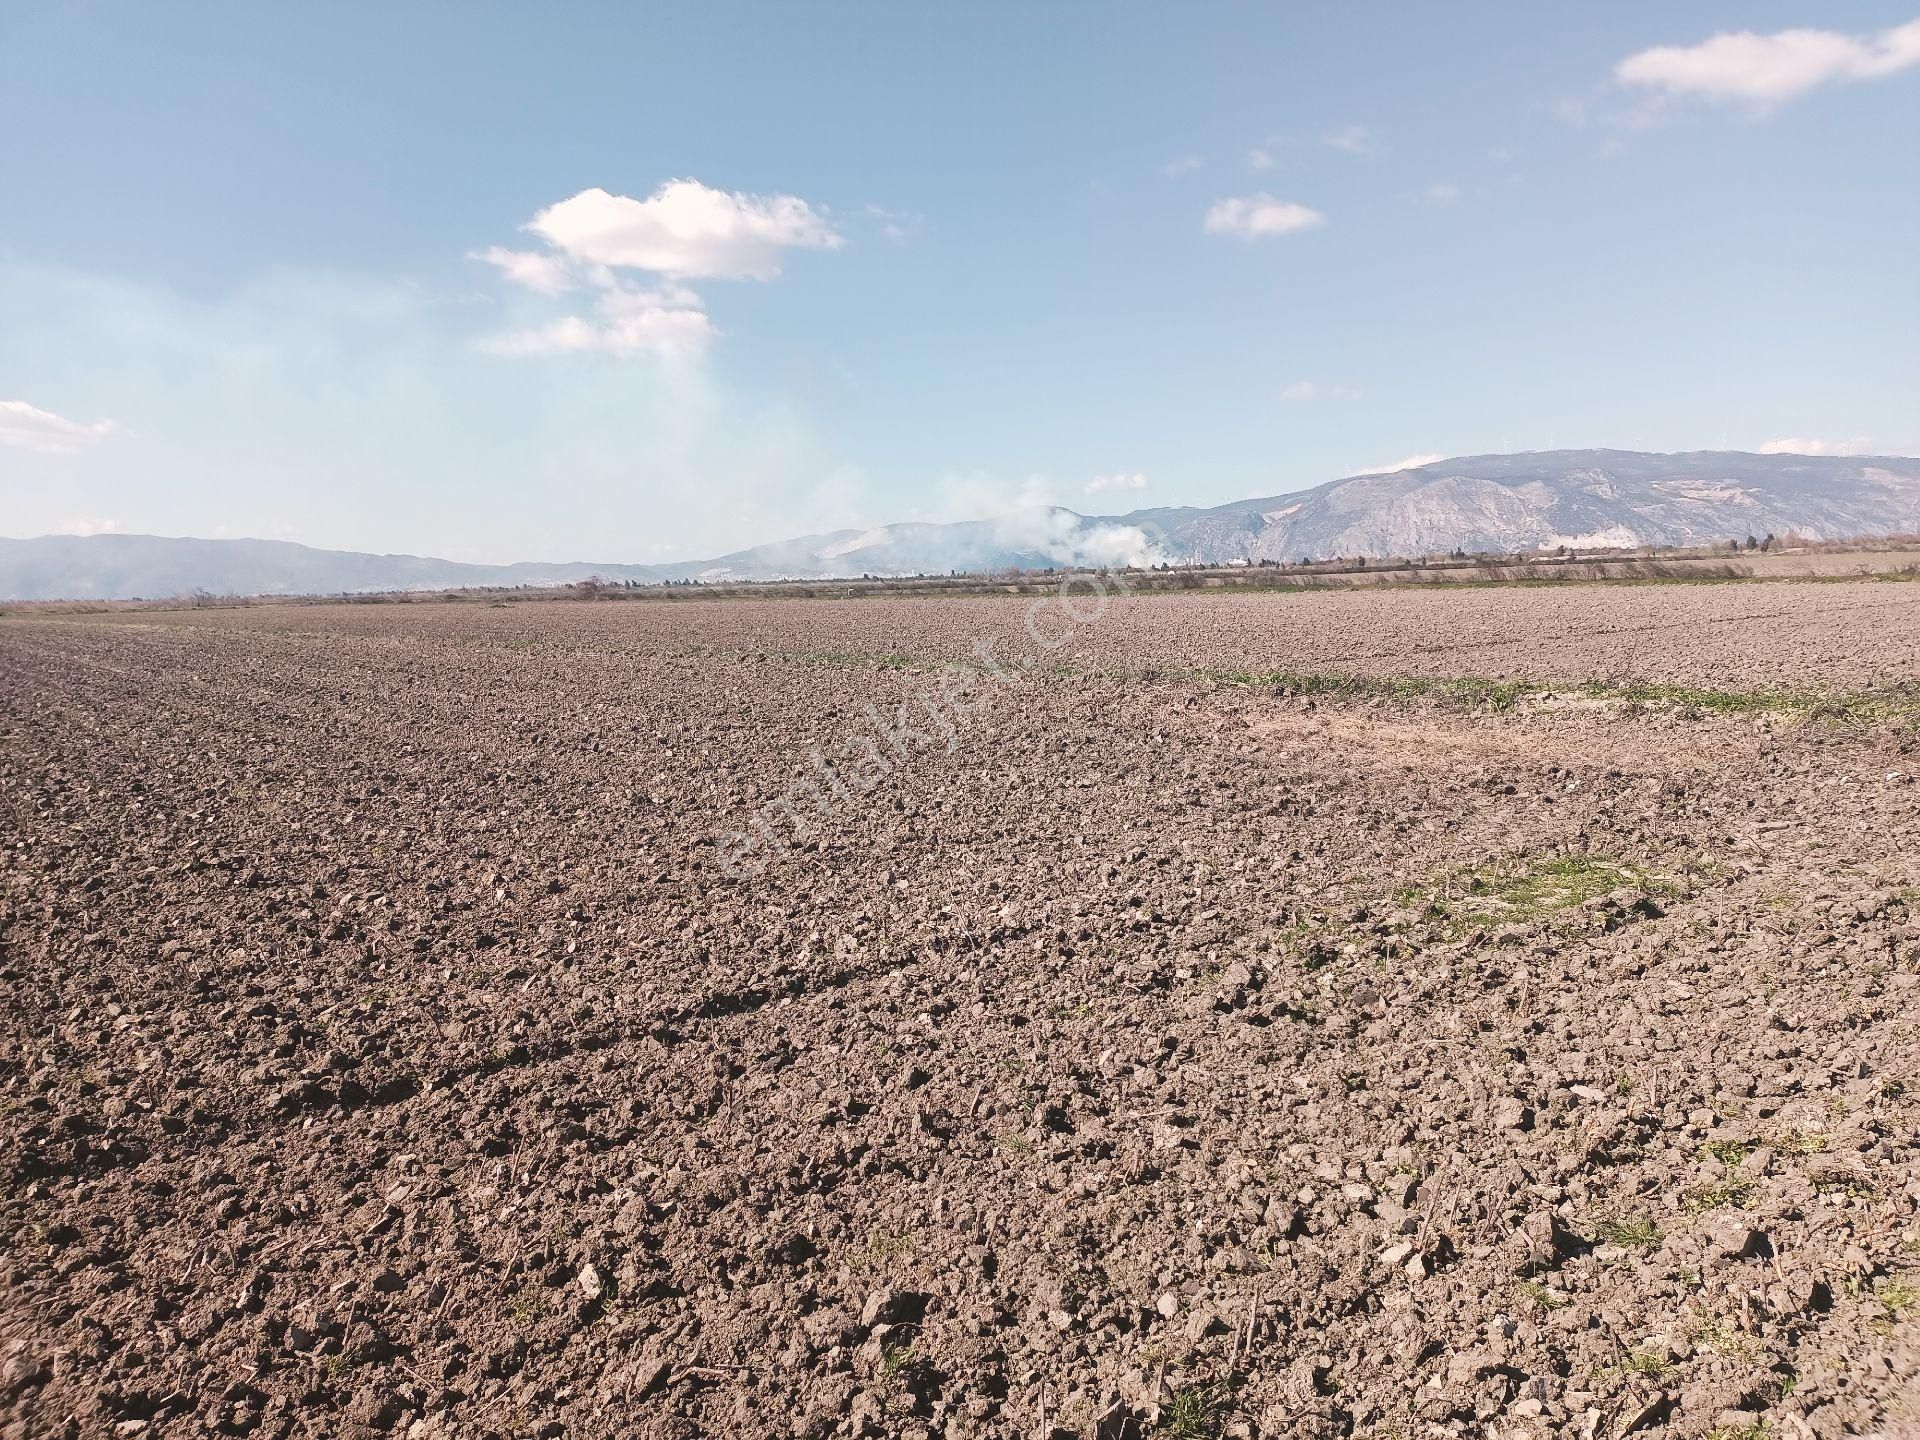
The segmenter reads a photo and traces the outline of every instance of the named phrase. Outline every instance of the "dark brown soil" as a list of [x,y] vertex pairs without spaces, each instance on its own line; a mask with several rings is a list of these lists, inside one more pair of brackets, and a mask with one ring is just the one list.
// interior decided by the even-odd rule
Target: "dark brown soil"
[[[927,687],[978,639],[1015,668],[1027,601],[351,607],[0,619],[0,1432],[10,1436],[1518,1436],[1915,1434],[1920,1383],[1920,752],[1910,722],[1584,699],[1495,711],[1433,696],[1291,697],[1207,678],[1219,670],[1650,679],[1725,689],[1913,684],[1920,588],[1771,586],[1138,599],[1075,631],[1071,664],[1010,671],[952,734],[926,722],[872,790],[796,813],[766,808]],[[779,838],[731,877],[722,856],[758,815]]]

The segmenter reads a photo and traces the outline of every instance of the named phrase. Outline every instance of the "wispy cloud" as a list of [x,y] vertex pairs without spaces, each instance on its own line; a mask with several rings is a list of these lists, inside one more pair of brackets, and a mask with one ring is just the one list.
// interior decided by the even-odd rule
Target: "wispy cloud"
[[1089,495],[1113,491],[1138,491],[1147,487],[1147,478],[1143,473],[1131,472],[1095,477],[1084,484],[1083,492]]
[[118,532],[120,528],[118,520],[110,518],[82,517],[72,517],[63,522],[53,533],[71,536],[87,537]]
[[89,423],[74,421],[21,400],[0,400],[0,445],[47,455],[71,455],[90,449],[116,432],[119,427],[105,419]]
[[1161,167],[1160,172],[1166,178],[1173,179],[1195,172],[1205,167],[1206,162],[1204,157],[1194,154],[1187,154],[1168,162]]
[[604,291],[595,304],[593,320],[572,314],[483,341],[482,348],[490,353],[511,356],[531,356],[564,353],[596,352],[626,357],[644,354],[690,357],[701,354],[718,333],[696,294],[679,286],[646,291],[617,284]]
[[1382,147],[1372,129],[1366,125],[1351,124],[1329,133],[1321,137],[1322,144],[1349,154],[1360,155],[1371,155],[1380,153]]
[[580,281],[573,268],[563,256],[531,251],[518,251],[499,246],[493,246],[469,253],[469,257],[495,266],[505,279],[537,293],[555,295],[575,288]]
[[1261,193],[1249,196],[1221,199],[1209,209],[1203,222],[1206,233],[1236,236],[1245,240],[1289,234],[1326,224],[1326,215],[1303,204],[1279,200],[1268,194]]
[[1408,456],[1392,462],[1362,467],[1349,472],[1348,478],[1355,476],[1395,473],[1399,471],[1423,467],[1448,458],[1443,452],[1428,452]]
[[1338,384],[1328,384],[1307,379],[1302,379],[1289,384],[1280,391],[1280,399],[1290,403],[1308,403],[1324,400],[1349,400],[1358,399],[1362,393],[1357,388]]
[[917,212],[893,210],[870,203],[863,206],[860,215],[878,227],[882,238],[896,244],[903,244],[919,235],[925,227],[924,217]]
[[1657,46],[1629,56],[1614,66],[1615,83],[1668,96],[1769,106],[1791,99],[1825,85],[1875,79],[1920,65],[1920,18],[1872,35],[1856,36],[1828,30],[1798,28],[1763,34],[1746,31],[1720,33],[1691,46]]
[[1455,203],[1461,198],[1462,192],[1459,186],[1453,183],[1441,181],[1430,184],[1425,191],[1425,197],[1429,203],[1437,205],[1450,205]]
[[1756,447],[1756,454],[1788,454],[1814,456],[1850,456],[1871,453],[1872,437],[1862,436],[1847,439],[1831,440],[1807,437],[1781,437],[1767,440]]

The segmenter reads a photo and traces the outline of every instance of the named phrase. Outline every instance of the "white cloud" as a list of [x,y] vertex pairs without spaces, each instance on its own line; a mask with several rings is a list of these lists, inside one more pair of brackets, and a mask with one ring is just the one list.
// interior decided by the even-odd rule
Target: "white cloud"
[[1177,178],[1204,168],[1206,161],[1199,155],[1190,154],[1176,158],[1161,167],[1161,174],[1168,178]]
[[1255,170],[1264,170],[1272,168],[1277,162],[1273,149],[1273,141],[1251,148],[1247,153],[1247,164]]
[[549,295],[561,293],[576,287],[576,278],[572,269],[562,257],[536,252],[511,250],[501,246],[491,246],[484,250],[470,253],[470,258],[481,260],[498,268],[506,279],[536,292]]
[[[805,201],[790,195],[759,196],[715,190],[693,180],[672,180],[641,201],[593,187],[545,209],[524,227],[547,242],[547,251],[521,251],[495,246],[473,253],[520,287],[551,296],[588,286],[600,292],[591,314],[568,314],[483,340],[480,348],[491,354],[517,356],[592,352],[618,356],[698,356],[718,334],[699,297],[682,282],[691,278],[770,279],[779,274],[782,251],[792,248],[836,249],[845,242],[841,234]],[[920,218],[868,206],[864,214],[880,223],[885,237],[901,242],[916,232]],[[650,271],[661,283],[650,289],[627,284],[619,271]]]
[[770,279],[779,273],[782,252],[787,249],[835,249],[844,243],[841,235],[803,199],[789,195],[759,196],[713,189],[691,179],[667,181],[644,201],[592,187],[541,211],[526,227],[566,256],[584,263],[645,270],[684,278]]
[[113,422],[104,420],[88,423],[74,421],[19,400],[0,400],[0,444],[47,455],[71,455],[91,448],[118,430]]
[[1829,440],[1801,437],[1782,437],[1768,440],[1756,447],[1756,454],[1787,454],[1813,456],[1849,456],[1870,453],[1871,437],[1863,436],[1840,440]]
[[626,357],[642,354],[689,357],[701,354],[718,333],[695,293],[674,284],[655,290],[640,290],[617,284],[603,293],[595,305],[596,319],[569,314],[542,325],[490,338],[481,344],[488,353],[513,356],[543,355],[573,352],[597,352]]
[[893,243],[900,244],[917,237],[925,227],[924,217],[916,212],[890,210],[875,204],[869,203],[863,207],[861,215],[879,226],[882,237]]
[[1209,209],[1203,222],[1206,233],[1234,235],[1244,239],[1287,234],[1325,224],[1326,217],[1320,212],[1298,203],[1281,201],[1262,193],[1250,196],[1222,199]]
[[1083,492],[1089,495],[1112,491],[1139,491],[1147,486],[1147,478],[1143,473],[1133,472],[1094,477],[1083,486]]
[[64,535],[85,537],[118,532],[120,527],[117,520],[109,518],[73,517],[63,522],[53,533]]
[[1388,474],[1409,469],[1419,468],[1448,458],[1445,454],[1438,452],[1411,455],[1389,463],[1364,467],[1350,472],[1348,477],[1381,474]]
[[1322,137],[1322,143],[1329,147],[1357,155],[1377,154],[1379,147],[1369,126],[1355,124],[1346,126]]
[[1788,100],[1826,84],[1872,79],[1920,65],[1920,18],[1870,36],[1854,36],[1827,30],[1791,29],[1763,35],[1747,31],[1719,33],[1693,46],[1659,46],[1632,55],[1616,64],[1613,77],[1619,85],[1640,87],[1671,96],[1721,101],[1743,101],[1765,106]]
[[1308,403],[1320,400],[1349,400],[1358,399],[1361,393],[1357,388],[1335,384],[1329,384],[1303,379],[1291,383],[1280,390],[1280,398],[1290,403]]
[[1449,182],[1435,182],[1427,187],[1425,194],[1428,202],[1439,205],[1448,205],[1459,201],[1462,192],[1458,186]]

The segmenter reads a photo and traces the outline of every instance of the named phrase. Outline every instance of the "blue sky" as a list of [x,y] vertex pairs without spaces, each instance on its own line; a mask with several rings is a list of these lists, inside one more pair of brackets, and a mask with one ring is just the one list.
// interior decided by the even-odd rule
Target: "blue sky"
[[1280,493],[1417,456],[1582,445],[1913,451],[1920,435],[1920,4],[1247,4],[35,5],[0,3],[0,534],[101,531],[282,537],[318,545],[493,559],[687,559],[802,532],[912,518],[962,518],[1044,498],[1094,513]]

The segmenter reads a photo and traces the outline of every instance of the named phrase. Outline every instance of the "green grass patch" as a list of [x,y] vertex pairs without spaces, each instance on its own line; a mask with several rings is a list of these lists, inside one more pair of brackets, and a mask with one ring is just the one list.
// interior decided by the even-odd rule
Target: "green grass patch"
[[1661,1243],[1662,1233],[1651,1219],[1645,1216],[1632,1216],[1604,1220],[1597,1223],[1595,1229],[1597,1237],[1603,1242],[1630,1249],[1652,1250]]
[[[1021,673],[1058,679],[1164,680],[1178,683],[1232,685],[1273,691],[1286,695],[1351,700],[1436,701],[1467,709],[1508,712],[1526,703],[1578,699],[1676,711],[1693,715],[1781,715],[1858,724],[1920,724],[1920,685],[1907,684],[1853,691],[1769,687],[1753,690],[1731,690],[1655,682],[1500,680],[1481,677],[1371,676],[1327,672],[1265,671],[1228,667],[1192,667],[1143,670],[1023,657],[1035,663],[1023,664],[1018,645],[1004,663]],[[676,650],[674,654],[737,661],[762,655],[795,664],[858,669],[938,669],[954,658],[883,651],[779,650],[747,652],[694,645]]]
[[1716,1184],[1691,1187],[1682,1194],[1682,1208],[1686,1213],[1695,1214],[1729,1206],[1744,1208],[1754,1193],[1755,1185],[1750,1179],[1735,1174]]
[[1743,1164],[1755,1145],[1752,1141],[1734,1139],[1704,1143],[1699,1151],[1703,1158],[1717,1159],[1730,1170],[1736,1169]]
[[1227,1388],[1223,1383],[1218,1382],[1209,1385],[1189,1387],[1176,1392],[1161,1422],[1162,1431],[1175,1440],[1204,1440],[1217,1434],[1219,1421],[1228,1399]]
[[1920,722],[1920,686],[1902,685],[1857,691],[1833,691],[1775,686],[1753,690],[1729,690],[1655,682],[1498,680],[1476,677],[1367,676],[1330,673],[1213,669],[1162,673],[1272,690],[1289,695],[1355,699],[1434,700],[1476,709],[1511,711],[1525,702],[1575,698],[1703,714],[1779,714],[1862,723]]
[[1824,1153],[1831,1145],[1831,1137],[1824,1133],[1790,1129],[1774,1137],[1771,1145],[1782,1154],[1801,1156]]
[[1531,852],[1508,857],[1490,865],[1447,872],[1429,886],[1404,889],[1395,897],[1405,904],[1425,903],[1431,916],[1453,931],[1542,920],[1585,905],[1619,889],[1631,890],[1643,900],[1654,896],[1669,897],[1682,893],[1678,881],[1609,857]]
[[537,1282],[528,1282],[520,1287],[511,1298],[509,1308],[512,1317],[516,1324],[523,1326],[531,1325],[544,1315],[548,1308],[545,1292]]
[[1519,1297],[1543,1311],[1550,1311],[1565,1307],[1569,1302],[1567,1297],[1539,1282],[1530,1280],[1519,1282],[1515,1287],[1515,1292]]

